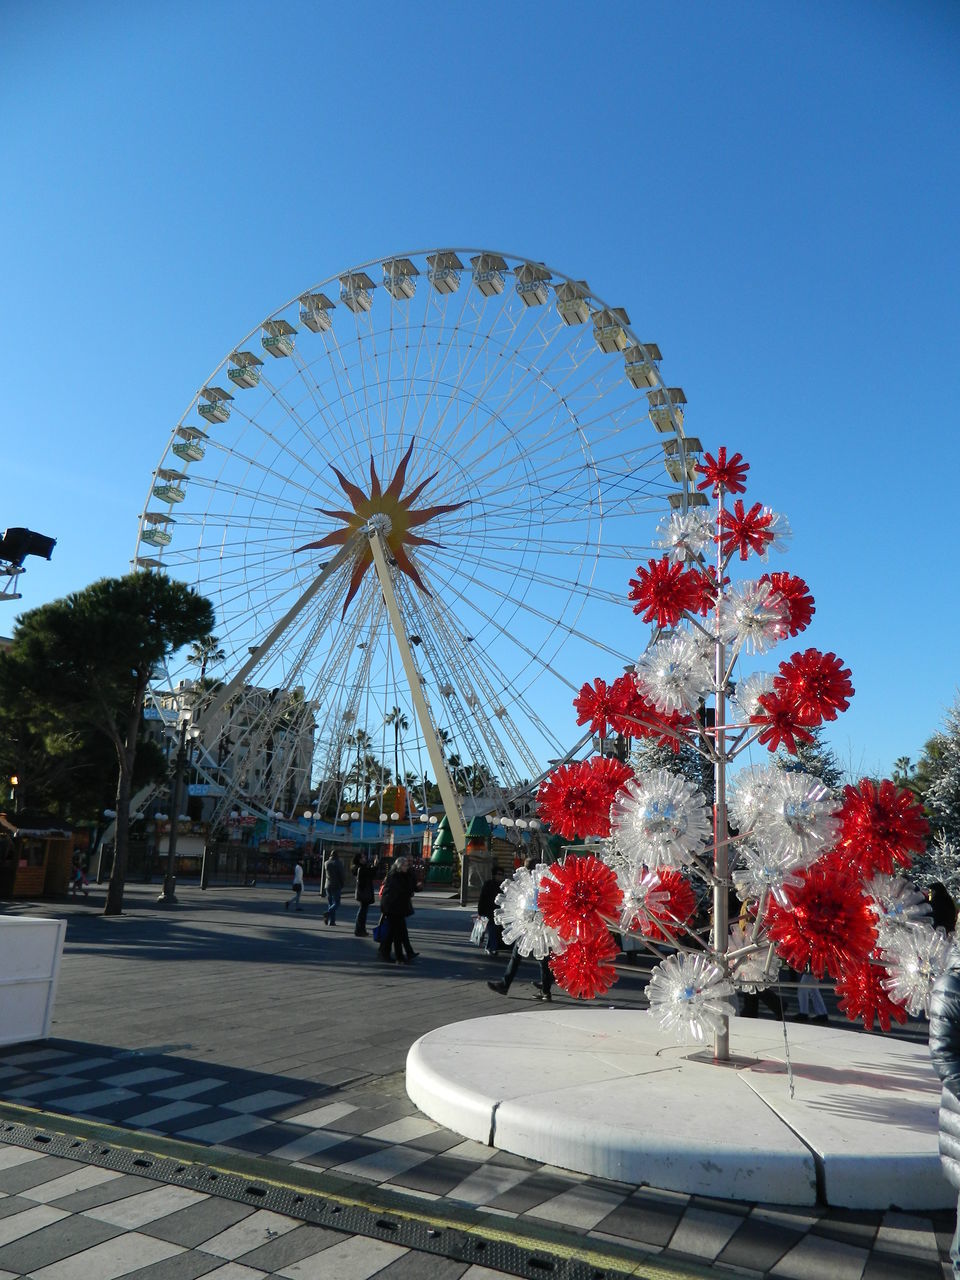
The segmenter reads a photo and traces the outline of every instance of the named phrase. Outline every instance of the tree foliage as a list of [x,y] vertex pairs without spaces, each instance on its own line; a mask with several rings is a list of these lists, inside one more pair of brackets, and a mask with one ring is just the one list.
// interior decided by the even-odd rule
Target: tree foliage
[[845,780],[845,774],[838,762],[834,753],[823,741],[823,733],[821,727],[811,727],[809,731],[813,738],[811,742],[797,741],[797,753],[791,755],[782,750],[775,757],[776,766],[788,772],[800,772],[816,778],[825,786],[838,795],[841,791]]
[[82,590],[31,611],[20,617],[10,650],[0,657],[0,689],[8,689],[14,680],[35,706],[35,724],[58,725],[68,735],[98,734],[112,744],[117,763],[115,856],[105,912],[114,915],[122,910],[127,854],[130,803],[145,691],[163,661],[177,649],[212,633],[213,609],[209,602],[191,589],[156,572],[137,572],[118,578],[101,579]]
[[927,885],[938,880],[944,883],[953,896],[960,894],[960,696],[946,713],[942,728],[925,744],[919,761],[911,771],[907,760],[902,771],[909,776],[906,783],[923,802],[931,827],[931,839],[926,854],[915,861],[912,874],[917,883]]

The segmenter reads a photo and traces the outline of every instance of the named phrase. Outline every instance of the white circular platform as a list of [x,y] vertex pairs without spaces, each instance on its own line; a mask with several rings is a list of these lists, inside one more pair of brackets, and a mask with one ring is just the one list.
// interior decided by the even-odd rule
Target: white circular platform
[[703,1048],[679,1046],[659,1031],[648,1012],[598,1008],[540,1009],[455,1023],[422,1036],[408,1051],[406,1090],[418,1108],[435,1121],[467,1137],[531,1159],[594,1176],[715,1197],[794,1205],[827,1204],[866,1209],[929,1210],[954,1206],[957,1195],[942,1176],[937,1150],[937,1117],[940,1089],[926,1046],[881,1035],[787,1023],[796,1094],[790,1099],[782,1025],[769,1020],[731,1019],[731,1064],[715,1065]]

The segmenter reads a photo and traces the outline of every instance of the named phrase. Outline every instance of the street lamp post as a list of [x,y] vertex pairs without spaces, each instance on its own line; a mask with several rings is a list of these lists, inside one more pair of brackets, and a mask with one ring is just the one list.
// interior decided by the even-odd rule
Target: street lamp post
[[176,884],[176,850],[182,794],[183,773],[187,757],[187,744],[189,738],[191,746],[200,735],[200,729],[190,727],[192,713],[189,708],[182,708],[179,718],[178,748],[175,760],[171,802],[170,827],[168,839],[167,866],[161,894],[158,898],[158,902],[168,904],[176,904],[175,888]]

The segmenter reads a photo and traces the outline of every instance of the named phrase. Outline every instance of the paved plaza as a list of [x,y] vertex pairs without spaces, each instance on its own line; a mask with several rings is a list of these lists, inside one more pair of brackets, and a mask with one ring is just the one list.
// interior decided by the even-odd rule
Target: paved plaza
[[[51,1040],[0,1051],[0,1280],[10,1277],[256,1280],[267,1276],[468,1280],[503,1274],[568,1277],[741,1275],[799,1280],[937,1280],[943,1275],[954,1215],[802,1209],[713,1200],[573,1174],[468,1141],[420,1115],[406,1097],[403,1071],[408,1046],[421,1035],[448,1022],[538,1008],[522,971],[507,1000],[486,989],[503,964],[468,945],[472,913],[445,893],[420,894],[410,932],[419,957],[409,968],[384,964],[370,940],[353,936],[351,903],[333,928],[324,925],[319,895],[308,890],[302,914],[283,911],[286,886],[243,889],[180,887],[178,908],[157,907],[157,886],[131,886],[122,918],[103,918],[96,887],[87,902],[6,904],[9,911],[66,916],[67,936]],[[641,977],[627,967],[605,1004],[642,1009]],[[902,1033],[922,1040],[926,1026],[913,1022]]]

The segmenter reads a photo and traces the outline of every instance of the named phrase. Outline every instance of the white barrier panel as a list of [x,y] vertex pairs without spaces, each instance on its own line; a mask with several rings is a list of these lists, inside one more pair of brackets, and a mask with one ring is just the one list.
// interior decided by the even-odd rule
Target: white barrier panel
[[0,917],[0,1047],[49,1037],[66,925],[66,921],[32,917]]

